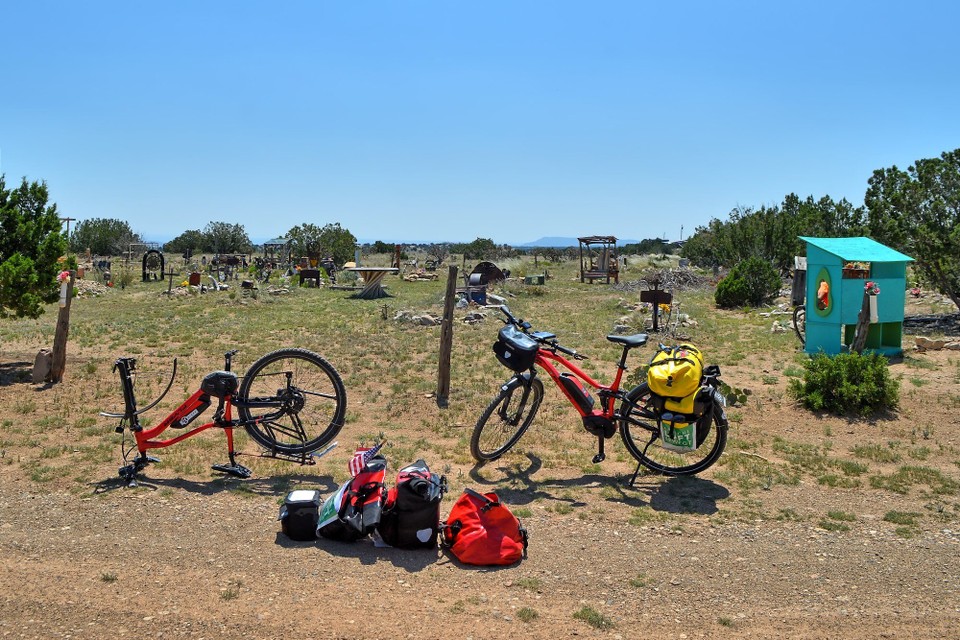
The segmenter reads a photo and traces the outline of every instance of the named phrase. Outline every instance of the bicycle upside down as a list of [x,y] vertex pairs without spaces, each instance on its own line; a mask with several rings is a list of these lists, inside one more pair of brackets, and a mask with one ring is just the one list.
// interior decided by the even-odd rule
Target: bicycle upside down
[[[335,441],[319,454],[314,453],[329,443],[343,427],[346,408],[346,392],[338,372],[320,355],[303,349],[289,348],[268,353],[254,363],[242,379],[230,370],[235,351],[226,352],[224,369],[204,376],[198,390],[155,426],[145,427],[140,422],[140,415],[157,405],[170,389],[176,376],[177,359],[166,388],[158,398],[143,408],[138,408],[135,390],[136,358],[122,357],[115,361],[114,371],[119,372],[124,398],[124,413],[100,412],[102,416],[121,419],[115,432],[123,434],[127,429],[133,434],[137,453],[133,460],[119,469],[119,475],[132,486],[136,486],[136,477],[147,465],[159,459],[147,454],[149,450],[168,447],[210,428],[222,428],[227,438],[228,463],[213,465],[214,469],[239,477],[248,478],[252,471],[236,461],[232,429],[242,426],[255,442],[264,449],[263,456],[310,464],[336,446]],[[212,421],[191,428],[178,436],[163,440],[157,438],[169,428],[185,429],[210,407],[214,399],[218,402]],[[121,449],[125,462],[133,448],[127,449],[122,442]]]

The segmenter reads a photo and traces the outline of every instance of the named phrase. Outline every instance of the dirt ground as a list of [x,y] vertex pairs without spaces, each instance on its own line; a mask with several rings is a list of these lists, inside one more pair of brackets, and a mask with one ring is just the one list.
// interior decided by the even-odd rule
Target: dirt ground
[[[38,481],[26,463],[62,440],[53,427],[36,432],[34,448],[6,444],[0,454],[0,638],[477,638],[713,638],[957,638],[960,627],[960,514],[957,494],[916,483],[903,494],[880,489],[827,487],[805,474],[799,484],[744,488],[719,465],[692,480],[642,476],[634,488],[623,486],[632,465],[613,456],[597,470],[589,466],[545,470],[534,452],[513,454],[479,472],[466,464],[450,465],[460,484],[499,492],[506,502],[522,511],[530,536],[529,556],[515,566],[497,569],[466,568],[441,552],[376,549],[372,543],[292,542],[279,533],[278,503],[288,488],[259,473],[246,481],[185,476],[160,466],[148,468],[141,488],[129,489],[118,483],[113,458],[95,473]],[[771,445],[774,436],[821,447],[828,433],[831,450],[844,455],[859,443],[896,441],[928,449],[924,464],[960,481],[959,352],[908,352],[909,358],[890,366],[902,379],[902,407],[894,417],[865,422],[809,414],[785,397],[786,380],[759,386],[733,428],[727,454],[786,462]],[[14,405],[25,397],[35,398],[41,417],[53,402],[83,402],[83,391],[45,391],[10,374],[15,362],[32,362],[34,352],[4,350],[5,371],[0,388],[0,417],[19,427]],[[421,397],[408,423],[395,427],[418,435],[424,421],[440,420],[434,400]],[[331,492],[337,484],[328,472],[307,467],[295,477],[297,486]],[[917,524],[907,531],[884,519],[892,511],[917,514]],[[823,526],[833,510],[856,516],[842,527]],[[751,375],[746,364],[724,369],[731,381]],[[892,473],[898,466],[871,462],[871,472]],[[760,441],[760,448],[740,451],[746,441]],[[444,515],[457,496],[444,498]]]

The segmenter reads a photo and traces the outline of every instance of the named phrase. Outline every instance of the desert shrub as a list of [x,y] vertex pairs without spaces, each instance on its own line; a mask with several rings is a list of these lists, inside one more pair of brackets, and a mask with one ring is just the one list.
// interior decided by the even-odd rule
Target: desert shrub
[[899,400],[899,382],[890,376],[886,359],[880,354],[845,353],[830,357],[820,353],[806,363],[803,380],[790,380],[789,393],[808,409],[842,415],[853,413],[864,415],[895,408]]
[[718,283],[714,299],[719,307],[759,306],[773,299],[779,293],[781,282],[776,270],[765,260],[755,257],[751,257],[738,264],[725,278]]

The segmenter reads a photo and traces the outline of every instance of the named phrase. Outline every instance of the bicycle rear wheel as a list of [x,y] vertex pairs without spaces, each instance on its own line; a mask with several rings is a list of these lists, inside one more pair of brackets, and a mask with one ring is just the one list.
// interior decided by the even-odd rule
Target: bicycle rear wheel
[[515,445],[533,421],[541,403],[544,391],[542,383],[539,379],[534,378],[528,382],[504,389],[494,398],[480,417],[472,435],[470,444],[472,457],[480,463],[494,460],[500,457]]
[[652,471],[669,476],[694,475],[707,469],[718,460],[726,445],[727,429],[719,426],[718,419],[711,407],[697,423],[697,449],[688,453],[680,453],[666,449],[662,444],[657,410],[651,405],[652,395],[647,384],[643,383],[629,392],[620,407],[621,418],[619,424],[622,440],[632,456]]
[[802,346],[805,346],[805,305],[799,305],[794,310],[792,318],[793,320],[793,327],[796,334],[800,341]]
[[244,377],[238,392],[237,404],[249,403],[255,406],[237,406],[241,420],[250,423],[244,426],[252,439],[271,452],[289,455],[304,455],[315,451],[333,439],[343,427],[346,408],[346,392],[339,374],[323,357],[310,351],[296,348],[287,348],[268,353],[254,363]]

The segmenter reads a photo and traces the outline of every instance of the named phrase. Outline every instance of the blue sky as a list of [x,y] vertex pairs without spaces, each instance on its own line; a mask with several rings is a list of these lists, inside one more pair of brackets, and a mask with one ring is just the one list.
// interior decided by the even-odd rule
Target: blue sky
[[215,221],[243,224],[253,240],[278,236],[297,224],[339,222],[361,239],[407,242],[490,238],[499,243],[522,243],[546,236],[612,234],[622,238],[678,237],[738,206],[777,205],[787,193],[848,199],[859,206],[873,170],[929,157],[960,147],[960,63],[955,44],[960,5],[955,2],[504,2],[218,2],[87,2],[30,0],[2,4],[0,168],[10,182],[45,179],[62,215],[78,218],[121,218],[149,239],[164,240]]

